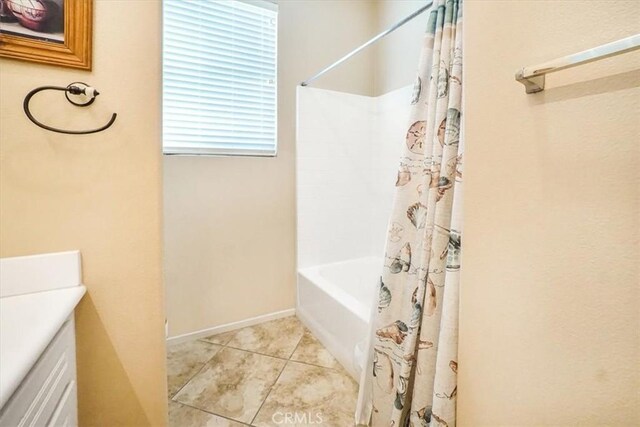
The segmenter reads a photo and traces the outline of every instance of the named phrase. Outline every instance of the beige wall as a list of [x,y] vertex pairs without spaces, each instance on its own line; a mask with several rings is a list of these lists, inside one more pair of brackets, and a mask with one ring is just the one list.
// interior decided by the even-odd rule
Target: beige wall
[[[375,57],[373,69],[374,77],[374,91],[377,96],[388,92],[413,83],[416,77],[417,67],[424,33],[426,28],[428,13],[425,12],[407,23],[372,46]],[[377,32],[383,31],[425,5],[425,0],[378,0],[376,4],[377,8]]]
[[459,422],[463,426],[640,425],[639,315],[640,261],[640,51],[548,76],[548,88],[541,94],[527,95],[513,76],[517,69],[637,33],[639,28],[640,1],[465,1],[465,125],[466,139],[465,176],[465,235],[460,320]]
[[[170,337],[295,307],[295,89],[298,84],[375,34],[375,8],[371,1],[321,1],[279,0],[278,87],[278,156],[274,158],[164,156],[164,214],[166,303]],[[372,51],[359,56],[316,82],[314,86],[362,94],[371,94],[373,90]]]
[[[160,74],[160,1],[123,2],[99,0],[95,2],[94,71],[88,72],[0,59],[0,252],[2,256],[14,256],[80,248],[83,259],[83,278],[88,290],[76,313],[77,335],[79,418],[82,426],[125,426],[164,425],[166,418],[166,397],[163,322],[164,315],[161,269]],[[38,128],[27,120],[21,108],[22,99],[28,91],[39,85],[64,85],[77,80],[86,81],[96,86],[101,93],[95,105],[85,109],[71,107],[60,93],[40,93],[32,102],[34,114],[44,122],[72,128],[86,128],[101,124],[115,111],[120,115],[112,129],[95,135],[74,136],[51,133]]]

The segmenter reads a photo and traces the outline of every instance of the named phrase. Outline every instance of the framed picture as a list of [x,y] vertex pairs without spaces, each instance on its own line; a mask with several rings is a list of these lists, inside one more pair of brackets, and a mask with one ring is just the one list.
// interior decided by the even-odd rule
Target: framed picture
[[92,46],[92,0],[0,0],[0,57],[6,57],[87,70],[91,70]]

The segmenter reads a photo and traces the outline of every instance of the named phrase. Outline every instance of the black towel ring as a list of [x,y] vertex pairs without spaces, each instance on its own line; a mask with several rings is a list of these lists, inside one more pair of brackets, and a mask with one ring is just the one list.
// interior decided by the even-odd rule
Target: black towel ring
[[[23,108],[26,115],[33,123],[42,128],[54,132],[68,134],[88,134],[100,132],[109,128],[116,120],[117,114],[113,113],[109,121],[103,126],[99,128],[85,131],[67,130],[58,129],[44,124],[34,118],[29,109],[29,103],[32,97],[37,93],[46,90],[54,90],[63,91],[67,100],[75,106],[84,107],[91,105],[94,101],[99,92],[93,88],[82,82],[73,82],[66,87],[52,86],[44,86],[34,89],[27,94],[23,103]],[[68,95],[85,95],[90,98],[87,102],[81,103],[73,101]]]

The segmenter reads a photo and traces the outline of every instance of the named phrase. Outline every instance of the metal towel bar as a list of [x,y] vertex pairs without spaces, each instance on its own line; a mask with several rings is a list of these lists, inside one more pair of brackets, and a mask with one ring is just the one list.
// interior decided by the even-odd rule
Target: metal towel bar
[[545,82],[545,75],[551,73],[581,65],[609,57],[629,52],[640,49],[640,33],[632,36],[577,53],[540,64],[523,68],[516,73],[516,80],[524,85],[527,94],[535,93],[544,90]]

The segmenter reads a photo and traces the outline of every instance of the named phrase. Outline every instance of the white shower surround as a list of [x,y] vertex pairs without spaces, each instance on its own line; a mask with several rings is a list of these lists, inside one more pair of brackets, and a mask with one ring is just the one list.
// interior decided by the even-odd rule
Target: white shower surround
[[411,85],[377,97],[372,97],[299,86],[297,94],[297,232],[298,288],[297,311],[301,320],[355,378],[359,380],[358,344],[363,342],[369,329],[369,313],[381,271],[388,217],[391,211],[399,156],[410,109]]

